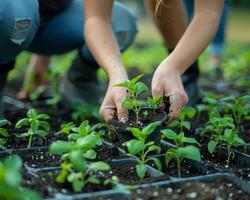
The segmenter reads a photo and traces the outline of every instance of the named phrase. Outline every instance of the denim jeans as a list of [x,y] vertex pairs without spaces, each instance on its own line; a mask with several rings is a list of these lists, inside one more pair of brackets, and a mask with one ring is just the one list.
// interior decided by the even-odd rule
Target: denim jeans
[[[222,13],[222,14],[219,26],[216,34],[212,42],[212,51],[211,53],[215,55],[221,56],[221,54],[222,54],[225,41],[225,34],[227,22],[229,8],[230,6],[230,0],[226,0],[225,3]],[[185,5],[187,12],[189,20],[191,20],[193,14],[194,6],[194,0],[184,0]]]
[[[46,23],[41,25],[40,21],[39,6],[38,0],[0,0],[0,64],[14,60],[19,53],[25,50],[44,55],[52,55],[64,53],[74,49],[81,49],[83,56],[92,61],[93,59],[85,43],[83,35],[84,20],[83,5],[83,0],[72,0],[72,3],[64,10],[52,18]],[[121,51],[125,50],[133,41],[137,32],[136,21],[135,17],[131,13],[125,6],[119,3],[115,3],[113,8],[112,17],[112,25]]]

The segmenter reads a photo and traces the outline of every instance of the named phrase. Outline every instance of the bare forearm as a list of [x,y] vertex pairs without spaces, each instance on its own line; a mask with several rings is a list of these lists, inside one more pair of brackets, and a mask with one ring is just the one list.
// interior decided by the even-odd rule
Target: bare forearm
[[[171,63],[176,67],[180,74],[184,73],[187,68],[191,65],[204,50],[215,35],[220,20],[221,12],[223,5],[223,0],[212,0],[202,5],[201,4],[206,0],[196,0],[196,10],[192,21],[188,28],[172,53],[167,59]],[[205,7],[207,3],[207,7]]]
[[111,24],[106,22],[101,19],[96,18],[92,18],[88,20],[87,21],[85,25],[85,37],[88,47],[98,64],[105,69],[106,72],[108,73],[109,77],[113,77],[115,73],[116,76],[122,75],[126,75],[122,61],[120,52],[116,39],[112,30]]

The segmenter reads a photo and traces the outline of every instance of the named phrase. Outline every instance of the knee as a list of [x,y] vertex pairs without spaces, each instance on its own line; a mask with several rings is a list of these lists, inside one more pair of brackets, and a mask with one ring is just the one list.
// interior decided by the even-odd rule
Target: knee
[[119,3],[115,3],[112,15],[112,20],[113,28],[115,32],[121,51],[122,51],[129,47],[132,43],[137,33],[137,29],[136,18],[129,10],[128,8],[127,8],[123,5]]
[[8,60],[12,59],[19,53],[27,48],[33,39],[38,28],[39,24],[39,11],[38,2],[33,0],[28,0],[24,2],[23,0],[18,1],[10,0],[0,0],[0,33],[1,31],[0,40],[1,45],[0,48],[0,60]]

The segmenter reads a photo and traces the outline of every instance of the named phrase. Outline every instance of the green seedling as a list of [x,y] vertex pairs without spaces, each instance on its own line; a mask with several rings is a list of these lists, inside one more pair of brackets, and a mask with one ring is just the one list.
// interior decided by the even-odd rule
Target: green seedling
[[83,121],[88,119],[95,118],[99,121],[103,121],[103,120],[99,114],[99,108],[97,106],[93,105],[86,104],[80,103],[75,103],[71,106],[73,110],[71,118],[75,121]]
[[[245,151],[246,151],[246,144],[243,139],[238,136],[234,130],[230,129],[226,129],[223,135],[215,135],[214,134],[213,139],[210,140],[208,144],[208,150],[210,153],[214,153],[219,144],[225,144],[225,145],[227,148],[227,164],[229,165],[231,160],[234,156],[234,152],[232,151],[232,147],[237,147],[241,145],[243,146]],[[221,149],[221,146],[220,147]]]
[[57,132],[56,135],[62,134],[65,135],[70,135],[71,131],[72,133],[73,128],[75,128],[76,127],[74,123],[72,122],[68,122],[70,123],[67,123],[60,125],[60,129],[61,127],[60,131]]
[[67,182],[71,183],[72,187],[75,192],[79,192],[88,184],[100,184],[101,182],[96,175],[93,175],[93,172],[100,171],[106,171],[110,169],[110,167],[107,163],[103,162],[94,162],[89,164],[88,166],[86,162],[82,164],[80,169],[78,165],[77,168],[75,165],[70,162],[63,162],[61,165],[61,170],[60,174],[56,177],[56,182],[63,184],[67,181]]
[[44,138],[46,138],[45,137],[50,129],[50,125],[49,124],[46,120],[48,120],[50,117],[46,114],[40,114],[34,109],[30,109],[27,113],[27,118],[24,118],[18,121],[15,126],[18,129],[26,126],[28,128],[27,132],[20,134],[20,137],[25,138],[29,138],[28,141],[28,146],[26,147],[30,148],[32,145],[32,141],[34,136],[38,136]]
[[22,180],[22,176],[20,170],[21,172],[22,163],[21,159],[17,156],[13,155],[13,156],[5,158],[3,161],[0,161],[0,199],[5,200],[42,200],[42,198],[35,192],[29,189],[25,188],[21,186]]
[[169,165],[170,161],[173,159],[175,159],[177,164],[178,173],[178,177],[181,177],[181,164],[184,158],[189,159],[195,160],[200,162],[201,160],[200,150],[199,149],[195,147],[190,145],[190,146],[176,148],[172,148],[168,149],[168,150],[165,155],[165,160],[167,165]]
[[128,93],[123,100],[122,104],[123,108],[134,111],[136,118],[136,122],[138,125],[139,121],[139,116],[141,108],[147,104],[144,101],[140,100],[139,99],[139,95],[144,92],[146,92],[148,91],[148,87],[143,83],[142,82],[138,82],[142,77],[144,75],[140,75],[130,80],[128,80],[122,83],[117,84],[114,86],[126,88],[128,91]]
[[214,117],[220,117],[219,110],[219,99],[218,95],[217,95],[213,93],[202,93],[204,94],[203,101],[205,103],[197,105],[197,108],[199,112],[206,111],[208,111],[209,115],[209,119],[213,118]]
[[185,119],[189,118],[187,119],[191,119],[195,116],[196,112],[196,109],[191,107],[184,107],[181,111],[178,119],[175,120],[171,122],[171,123],[167,126],[171,128],[178,127],[180,128],[180,132],[183,132],[185,128],[189,130],[191,129],[191,123]]
[[224,108],[224,111],[233,118],[236,126],[236,130],[239,131],[241,122],[245,119],[250,119],[250,95],[244,95],[246,96],[239,97],[231,96],[223,98],[220,101]]
[[154,112],[163,101],[163,97],[161,96],[155,98],[154,99],[150,97],[148,97],[148,102],[149,106],[151,106],[154,110]]
[[[159,146],[154,145],[154,142],[150,141],[151,142],[147,142],[147,139],[161,123],[162,122],[154,122],[145,127],[141,130],[137,128],[128,128],[128,129],[134,136],[136,138],[124,143],[128,150],[128,156],[135,158],[138,160],[138,164],[136,166],[136,171],[139,178],[142,179],[145,177],[147,170],[146,164],[150,161],[153,161],[156,166],[160,171],[162,167],[160,160],[157,158],[147,158],[147,155],[151,152],[155,152],[160,153],[161,150]],[[139,161],[137,157],[135,156],[139,155]]]
[[8,130],[4,127],[9,126],[11,126],[11,124],[8,120],[4,119],[2,120],[0,120],[0,136],[4,137],[2,138],[0,138],[0,148],[4,148],[4,146],[6,142],[6,138],[10,137],[9,136]]
[[96,153],[94,149],[97,145],[101,145],[102,143],[101,138],[96,135],[92,133],[86,136],[78,138],[76,141],[70,142],[63,141],[59,141],[52,143],[49,150],[51,154],[62,154],[62,160],[64,161],[61,165],[62,169],[59,175],[57,176],[56,181],[59,183],[64,183],[67,181],[72,184],[72,186],[75,192],[80,192],[87,183],[98,184],[100,183],[99,179],[95,175],[91,175],[90,172],[97,170],[109,170],[109,166],[103,162],[93,162],[88,165],[86,159],[90,159],[92,160],[96,158]]
[[188,137],[185,137],[184,132],[183,132],[179,134],[178,134],[172,130],[170,129],[163,129],[165,130],[161,130],[161,132],[163,135],[163,137],[167,137],[166,138],[173,141],[177,147],[177,148],[179,147],[183,147],[186,143],[190,144],[194,144],[199,145],[199,144],[196,139]]

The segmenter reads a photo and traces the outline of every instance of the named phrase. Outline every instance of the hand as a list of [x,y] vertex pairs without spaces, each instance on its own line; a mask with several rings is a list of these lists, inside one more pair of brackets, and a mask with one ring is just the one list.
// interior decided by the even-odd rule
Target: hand
[[152,92],[153,98],[155,98],[159,96],[164,96],[169,97],[170,104],[169,113],[169,119],[167,123],[168,123],[177,118],[178,118],[179,115],[182,108],[188,101],[188,97],[184,89],[183,84],[181,78],[181,74],[177,71],[175,66],[166,59],[160,64],[154,74],[151,87],[152,87]]
[[100,109],[100,115],[107,121],[113,118],[114,118],[115,114],[117,114],[118,120],[124,122],[128,120],[128,111],[122,107],[122,101],[123,97],[127,95],[127,92],[125,88],[122,88],[114,86],[114,85],[125,81],[126,79],[127,78],[122,78],[121,80],[120,78],[115,80],[110,80],[108,88],[103,102]]

